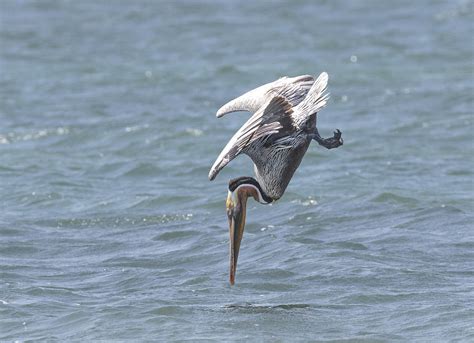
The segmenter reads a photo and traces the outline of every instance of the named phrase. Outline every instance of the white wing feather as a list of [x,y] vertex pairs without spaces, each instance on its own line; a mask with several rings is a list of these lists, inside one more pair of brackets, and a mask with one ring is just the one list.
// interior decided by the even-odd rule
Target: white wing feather
[[303,100],[314,82],[314,78],[310,75],[300,75],[302,76],[290,77],[283,77],[273,82],[261,86],[252,90],[225,104],[217,111],[216,115],[218,118],[223,116],[228,113],[238,111],[248,111],[252,113],[256,112],[261,107],[270,99],[276,95],[280,95],[286,98],[291,105],[295,106]]
[[284,98],[280,96],[276,96],[265,103],[234,135],[227,144],[219,155],[212,167],[209,174],[209,179],[213,180],[221,169],[225,167],[229,162],[242,152],[245,148],[249,146],[258,139],[278,133],[282,126],[281,119],[290,116],[293,111],[289,102]]

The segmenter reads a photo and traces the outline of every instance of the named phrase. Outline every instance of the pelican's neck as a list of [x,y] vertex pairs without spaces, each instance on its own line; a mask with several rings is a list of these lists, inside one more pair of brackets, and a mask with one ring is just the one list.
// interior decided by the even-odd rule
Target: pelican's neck
[[265,193],[260,185],[257,180],[251,177],[238,177],[240,178],[233,179],[229,181],[229,192],[235,195],[239,198],[241,198],[240,193],[244,193],[248,196],[253,196],[255,200],[263,204],[268,204],[273,202],[274,200]]

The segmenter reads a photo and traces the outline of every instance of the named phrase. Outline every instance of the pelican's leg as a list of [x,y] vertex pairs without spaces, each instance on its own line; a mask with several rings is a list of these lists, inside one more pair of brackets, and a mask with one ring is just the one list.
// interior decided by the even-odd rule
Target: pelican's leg
[[316,127],[314,133],[311,134],[312,138],[313,139],[317,141],[320,145],[327,148],[328,149],[336,148],[342,145],[343,145],[343,140],[341,136],[342,135],[341,131],[337,129],[334,133],[333,137],[327,138],[322,138],[319,133],[317,128]]

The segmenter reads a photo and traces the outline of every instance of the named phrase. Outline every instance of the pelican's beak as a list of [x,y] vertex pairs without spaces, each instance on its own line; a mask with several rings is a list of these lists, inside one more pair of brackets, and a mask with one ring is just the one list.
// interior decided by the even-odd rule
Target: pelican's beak
[[230,284],[234,286],[235,280],[235,276],[239,251],[241,242],[243,235],[246,216],[246,210],[247,194],[241,193],[241,197],[235,192],[231,192],[229,191],[226,203],[227,213],[229,221],[230,237]]

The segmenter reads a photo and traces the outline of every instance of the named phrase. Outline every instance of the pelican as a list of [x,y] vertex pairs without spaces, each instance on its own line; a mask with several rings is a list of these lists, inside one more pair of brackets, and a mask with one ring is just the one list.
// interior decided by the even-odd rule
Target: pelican
[[230,284],[234,285],[238,257],[245,224],[247,198],[252,197],[261,204],[270,204],[280,199],[299,165],[311,141],[314,140],[328,149],[336,148],[342,145],[341,131],[335,130],[332,138],[321,138],[316,126],[316,115],[327,103],[329,96],[326,92],[329,75],[323,71],[315,81],[311,74],[294,77],[284,77],[250,91],[227,103],[218,110],[216,116],[221,117],[228,113],[238,111],[246,111],[254,113],[229,141],[217,158],[209,173],[209,180],[214,180],[218,173],[232,160],[241,153],[248,155],[254,163],[255,178],[247,176],[238,177],[229,181],[226,205],[230,234]]

